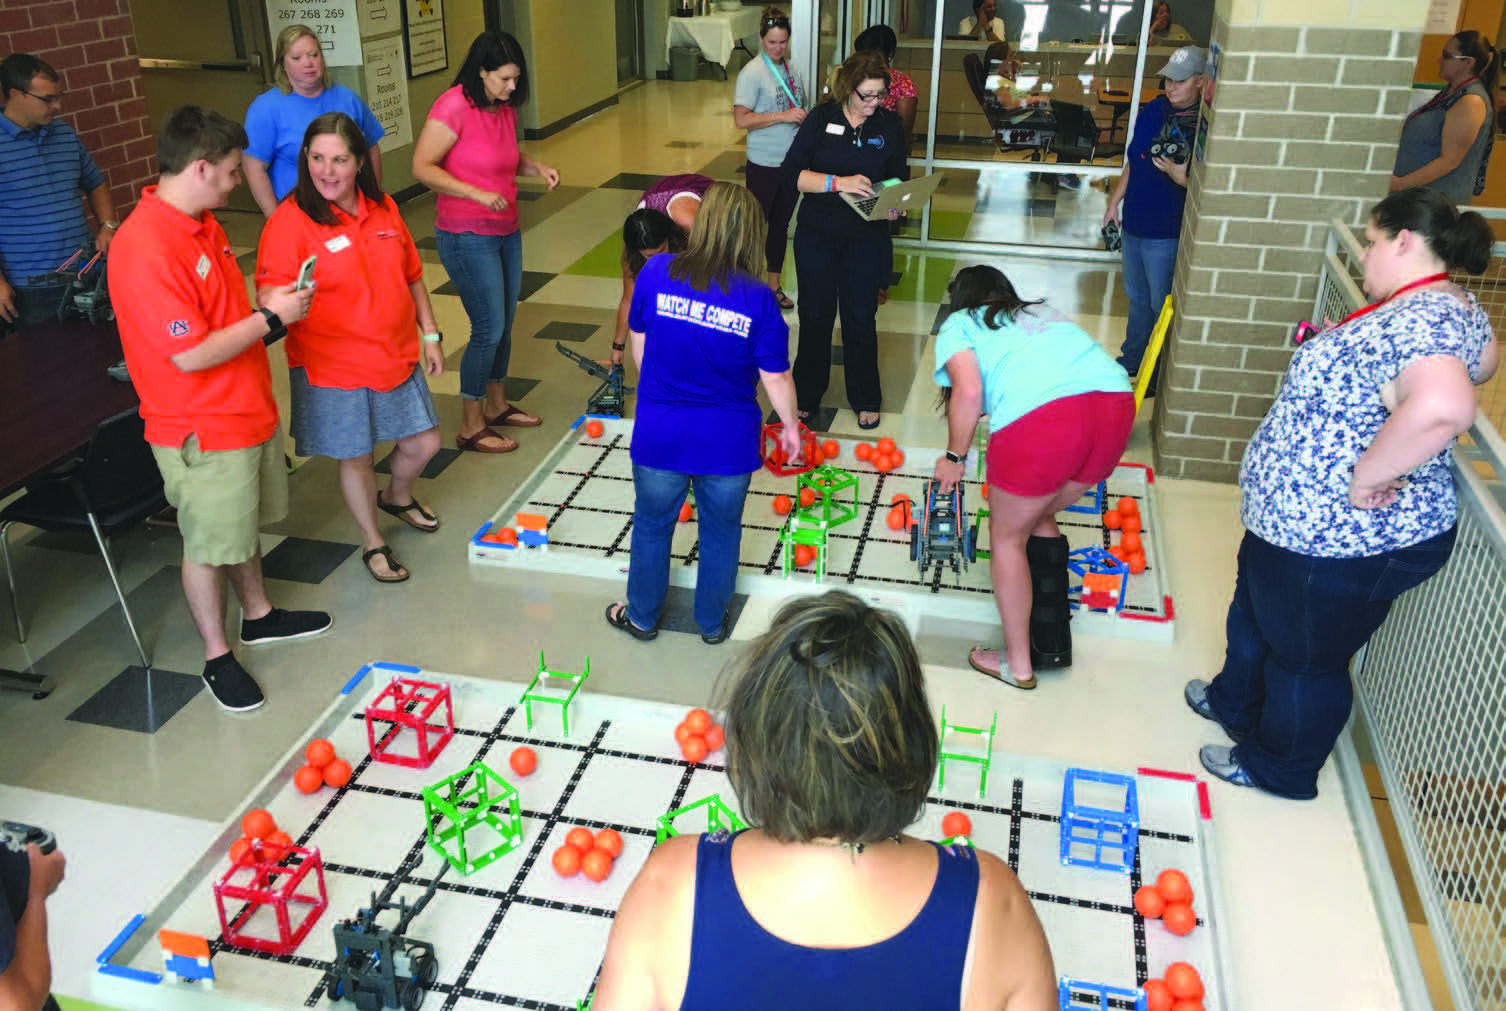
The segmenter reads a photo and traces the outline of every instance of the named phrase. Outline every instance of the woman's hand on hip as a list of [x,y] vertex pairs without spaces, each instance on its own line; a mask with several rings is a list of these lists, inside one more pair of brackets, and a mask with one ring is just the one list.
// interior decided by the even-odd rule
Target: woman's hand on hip
[[1368,511],[1391,505],[1397,501],[1407,482],[1402,478],[1396,478],[1373,485],[1363,485],[1352,478],[1349,489],[1349,501],[1355,508]]

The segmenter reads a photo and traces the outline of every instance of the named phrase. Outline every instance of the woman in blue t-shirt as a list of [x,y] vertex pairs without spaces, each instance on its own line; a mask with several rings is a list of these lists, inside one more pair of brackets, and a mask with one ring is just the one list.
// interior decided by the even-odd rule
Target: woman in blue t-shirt
[[1213,681],[1188,681],[1183,696],[1194,712],[1221,725],[1237,746],[1205,745],[1199,753],[1202,766],[1219,779],[1297,800],[1316,797],[1318,775],[1349,716],[1352,699],[1348,662],[1383,622],[1394,599],[1428,578],[1446,563],[1454,541],[1457,505],[1447,457],[1456,437],[1471,426],[1477,409],[1472,386],[1490,379],[1499,358],[1488,318],[1473,295],[1448,281],[1450,268],[1481,274],[1489,261],[1493,234],[1479,213],[1459,211],[1439,192],[1418,188],[1390,195],[1373,209],[1365,234],[1364,287],[1374,301],[1297,348],[1274,403],[1247,447],[1240,475],[1244,534],[1226,627],[1228,640],[1223,667]]
[[782,448],[793,460],[801,448],[788,352],[788,330],[772,291],[762,280],[766,226],[757,200],[743,186],[716,182],[705,193],[683,254],[651,256],[637,276],[628,317],[629,337],[640,376],[631,450],[635,498],[626,602],[613,603],[605,609],[608,623],[640,640],[655,639],[669,576],[672,536],[688,489],[693,485],[698,535],[695,619],[707,644],[723,643],[730,633],[724,614],[733,594],[739,561],[743,508],[752,473],[761,466],[760,442],[762,415],[756,393],[761,382],[783,425]]
[[935,476],[944,494],[961,481],[980,415],[988,414],[991,434],[987,448],[990,567],[1005,640],[1003,650],[973,647],[968,662],[976,670],[1019,689],[1035,689],[1034,669],[1071,665],[1067,567],[1069,547],[1054,516],[1108,476],[1122,457],[1134,421],[1135,405],[1126,374],[1088,334],[1042,300],[1021,299],[1004,273],[980,264],[961,270],[951,284],[951,314],[937,334],[935,375],[948,416],[948,449],[936,463]]

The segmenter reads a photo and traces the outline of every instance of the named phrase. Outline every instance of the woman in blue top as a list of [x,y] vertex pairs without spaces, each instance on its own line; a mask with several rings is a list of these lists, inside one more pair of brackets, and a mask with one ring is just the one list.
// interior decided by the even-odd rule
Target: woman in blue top
[[297,185],[299,156],[306,128],[316,117],[329,112],[344,112],[360,126],[367,147],[366,158],[380,184],[381,172],[379,141],[386,133],[366,104],[354,91],[331,81],[317,36],[307,25],[297,24],[285,28],[278,36],[275,49],[275,87],[254,99],[247,112],[244,125],[250,143],[243,155],[243,171],[250,192],[265,216],[270,217],[281,200]]
[[948,449],[936,463],[935,476],[945,493],[962,480],[980,414],[988,414],[991,434],[986,453],[991,575],[1006,642],[1003,651],[975,646],[968,656],[971,667],[1016,688],[1035,689],[1034,669],[1071,665],[1067,565],[1069,548],[1054,516],[1112,473],[1123,454],[1134,419],[1134,399],[1125,373],[1089,335],[1042,300],[1022,300],[1006,276],[994,268],[980,265],[962,269],[951,284],[951,314],[937,334],[935,374],[948,415]]
[[678,836],[655,848],[624,897],[612,927],[594,1006],[602,1011],[662,1009],[741,1011],[798,1008],[862,1008],[866,1011],[940,1011],[947,1008],[1052,1011],[1058,1007],[1051,953],[1028,896],[1008,865],[989,852],[958,843],[947,847],[903,834],[923,813],[938,761],[938,738],[917,653],[900,619],[839,590],[786,603],[731,671],[725,706],[727,772],[745,820],[755,827],[734,835]]
[[756,393],[761,382],[783,425],[782,447],[793,460],[800,447],[788,353],[788,331],[772,291],[759,278],[764,266],[765,219],[755,197],[740,185],[716,182],[704,194],[684,254],[651,256],[637,276],[628,318],[629,335],[640,376],[631,450],[635,499],[626,602],[607,606],[607,622],[641,641],[655,638],[669,577],[672,535],[688,488],[693,484],[699,536],[694,616],[708,645],[723,642],[730,633],[724,614],[733,594],[739,561],[743,508],[752,473],[760,467],[761,413]]
[[1298,800],[1317,796],[1317,776],[1351,711],[1350,659],[1382,623],[1396,597],[1427,579],[1447,561],[1454,541],[1457,506],[1448,460],[1450,447],[1476,416],[1474,385],[1492,376],[1499,358],[1488,318],[1472,294],[1449,283],[1447,270],[1484,271],[1491,252],[1492,232],[1479,213],[1459,213],[1445,195],[1421,188],[1390,195],[1373,209],[1365,234],[1364,287],[1375,301],[1297,348],[1273,406],[1248,445],[1241,470],[1243,538],[1227,628],[1226,660],[1214,681],[1190,680],[1183,695],[1194,712],[1221,725],[1237,747],[1205,745],[1199,755],[1204,768],[1222,780]]

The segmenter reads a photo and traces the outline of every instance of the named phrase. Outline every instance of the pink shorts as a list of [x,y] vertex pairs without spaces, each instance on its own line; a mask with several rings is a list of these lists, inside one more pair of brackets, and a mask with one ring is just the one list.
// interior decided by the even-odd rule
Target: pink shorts
[[1096,392],[1061,398],[1039,407],[992,434],[987,449],[987,484],[1021,497],[1038,497],[1053,494],[1069,482],[1095,484],[1108,478],[1123,455],[1133,426],[1135,407],[1133,394]]

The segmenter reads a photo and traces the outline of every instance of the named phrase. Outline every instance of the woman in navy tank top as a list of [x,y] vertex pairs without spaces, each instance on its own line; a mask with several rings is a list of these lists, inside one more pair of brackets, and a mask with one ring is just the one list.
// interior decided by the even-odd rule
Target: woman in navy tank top
[[915,649],[900,619],[840,590],[787,603],[732,669],[726,693],[727,771],[749,831],[671,838],[653,852],[624,898],[613,926],[593,1006],[598,1011],[633,1009],[846,1009],[913,1011],[956,1008],[1044,1011],[1058,1007],[1053,964],[1041,925],[1022,886],[1003,860],[965,845],[943,846],[902,834],[922,813],[938,760],[938,739]]

